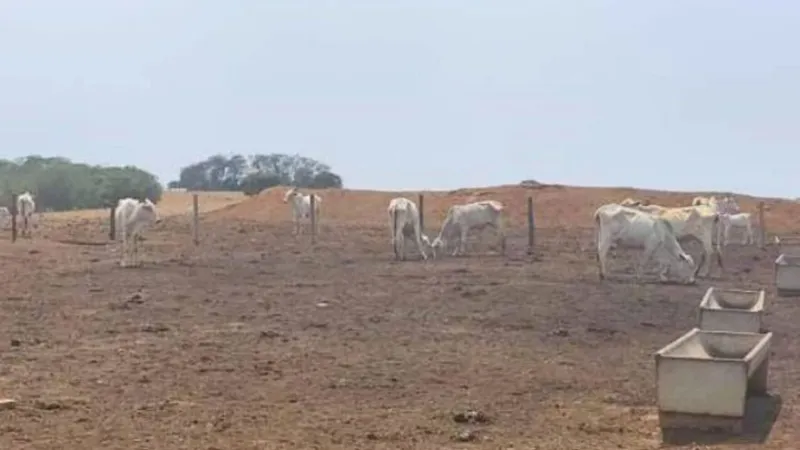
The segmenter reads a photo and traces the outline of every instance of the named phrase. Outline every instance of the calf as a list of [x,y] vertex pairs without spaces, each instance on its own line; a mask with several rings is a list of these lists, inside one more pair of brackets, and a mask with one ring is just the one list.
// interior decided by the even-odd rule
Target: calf
[[391,238],[395,259],[406,259],[405,237],[413,238],[416,242],[423,259],[427,260],[427,255],[423,246],[423,241],[427,247],[431,245],[429,239],[425,234],[421,232],[420,215],[416,204],[412,201],[403,197],[399,197],[391,200],[388,207],[389,223],[391,234]]
[[449,240],[458,233],[459,243],[452,255],[465,253],[468,230],[473,229],[482,229],[490,226],[499,236],[502,253],[505,253],[505,239],[502,216],[504,208],[503,204],[497,201],[487,200],[460,205],[454,205],[449,209],[439,234],[432,244],[433,254],[436,258],[436,250],[439,246],[446,250]]
[[680,272],[689,283],[694,283],[698,269],[691,256],[683,251],[669,222],[665,220],[636,209],[622,206],[618,204],[606,204],[597,209],[594,215],[597,229],[597,235],[599,275],[601,280],[605,278],[607,271],[607,256],[610,249],[615,246],[630,248],[643,248],[644,252],[636,268],[636,279],[640,281],[642,272],[645,266],[651,259],[656,258],[661,266],[660,277],[661,281],[668,281],[668,274],[672,268]]

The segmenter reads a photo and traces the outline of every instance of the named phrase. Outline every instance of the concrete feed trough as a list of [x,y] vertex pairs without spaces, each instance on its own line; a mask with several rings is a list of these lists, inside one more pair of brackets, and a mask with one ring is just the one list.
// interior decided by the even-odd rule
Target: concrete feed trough
[[781,254],[775,261],[775,282],[778,295],[783,296],[800,296],[800,255]]
[[698,311],[699,321],[698,327],[702,330],[759,333],[763,331],[762,321],[765,303],[765,292],[752,290],[719,289],[714,287],[709,287],[701,302]]
[[695,328],[658,351],[655,356],[657,380],[657,400],[662,428],[694,428],[698,429],[723,428],[741,434],[747,394],[766,394],[770,347],[772,333],[763,334],[720,331],[707,331]]

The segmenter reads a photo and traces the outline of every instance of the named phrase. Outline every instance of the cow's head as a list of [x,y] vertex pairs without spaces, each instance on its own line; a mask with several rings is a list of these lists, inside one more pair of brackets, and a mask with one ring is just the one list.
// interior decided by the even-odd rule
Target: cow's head
[[670,270],[676,272],[681,279],[686,280],[687,283],[694,284],[696,280],[696,276],[700,266],[697,265],[691,255],[690,255],[682,251],[677,254],[677,258],[673,262]]
[[161,222],[161,218],[153,202],[148,198],[147,198],[138,205],[149,222],[157,224]]
[[288,203],[289,200],[293,200],[295,196],[299,194],[296,188],[292,187],[286,192],[284,197],[283,200],[284,203]]

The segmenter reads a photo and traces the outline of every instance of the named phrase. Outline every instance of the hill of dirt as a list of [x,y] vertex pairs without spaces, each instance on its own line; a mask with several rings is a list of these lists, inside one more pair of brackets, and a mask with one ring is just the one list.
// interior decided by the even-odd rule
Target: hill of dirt
[[[514,227],[523,227],[526,222],[528,196],[533,198],[537,227],[550,228],[583,228],[592,226],[592,213],[602,204],[619,201],[629,197],[645,200],[665,206],[688,206],[694,197],[700,195],[723,195],[723,193],[703,192],[670,192],[618,187],[609,188],[577,187],[554,185],[527,187],[516,185],[461,189],[447,192],[439,191],[414,191],[394,192],[359,190],[308,190],[303,192],[315,192],[322,197],[321,220],[329,222],[368,224],[383,224],[386,220],[386,208],[391,197],[404,196],[417,201],[419,193],[424,195],[424,210],[426,226],[438,226],[451,205],[477,200],[495,199],[506,204],[510,224]],[[239,203],[228,205],[209,214],[214,217],[244,219],[264,221],[286,221],[290,216],[289,208],[282,202],[286,187],[274,187]],[[800,216],[800,203],[787,200],[757,198],[743,195],[735,195],[741,208],[756,215],[759,201],[765,201],[765,221],[770,232],[786,232],[797,228],[794,218]]]

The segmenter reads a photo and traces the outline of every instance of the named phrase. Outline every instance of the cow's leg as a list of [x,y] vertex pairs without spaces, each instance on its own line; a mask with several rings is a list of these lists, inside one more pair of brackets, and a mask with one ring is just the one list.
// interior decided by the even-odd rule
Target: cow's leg
[[668,264],[661,260],[658,260],[659,274],[660,280],[663,282],[667,282],[669,279],[670,272],[671,268],[670,264]]
[[122,248],[120,264],[122,268],[127,266],[128,240],[127,234],[123,228],[121,235],[122,233]]
[[706,260],[704,266],[705,269],[702,276],[708,276],[710,275],[713,257],[716,252],[718,262],[719,262],[721,269],[722,267],[721,254],[719,251],[715,252],[710,236],[706,236],[702,241],[706,257],[705,258]]
[[398,241],[398,237],[396,231],[392,236],[391,240],[393,252],[395,256],[395,260],[399,260],[399,254],[397,246]]
[[724,246],[727,246],[729,242],[729,237],[731,226],[730,222],[726,222],[724,225]]
[[417,246],[419,251],[422,256],[423,260],[427,260],[427,255],[424,249],[421,238],[421,234],[420,234],[419,230],[416,230],[415,234]]
[[637,281],[641,281],[642,274],[647,264],[653,257],[655,251],[659,248],[660,244],[654,244],[649,242],[645,244],[644,250],[641,256],[640,255],[639,263],[636,268],[636,277]]
[[139,253],[138,255],[139,247],[139,235],[137,234],[133,235],[131,240],[132,242],[132,265],[136,268],[139,264]]
[[754,243],[754,239],[752,227],[750,222],[749,219],[746,223],[746,234],[743,238],[743,245],[753,244]]
[[462,227],[461,231],[460,240],[460,254],[465,254],[466,252],[467,235],[468,231],[467,227]]
[[506,241],[505,236],[502,225],[491,225],[494,229],[494,230],[498,237],[499,241],[500,248],[503,255],[506,253]]
[[597,259],[599,271],[599,279],[601,280],[605,279],[606,274],[607,260],[608,253],[611,247],[611,243],[610,239],[598,239]]

